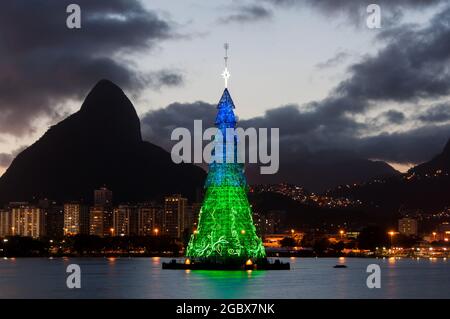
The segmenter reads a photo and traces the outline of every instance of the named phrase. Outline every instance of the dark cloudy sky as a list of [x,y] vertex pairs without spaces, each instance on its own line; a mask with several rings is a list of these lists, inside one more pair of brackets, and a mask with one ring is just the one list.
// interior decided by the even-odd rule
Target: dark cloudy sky
[[[450,3],[443,0],[377,0],[382,10],[382,29],[370,30],[365,25],[366,5],[375,1],[297,0],[224,1],[108,0],[102,1],[80,0],[17,0],[4,2],[0,14],[0,173],[8,166],[11,160],[23,147],[32,143],[51,125],[77,109],[89,89],[101,78],[108,78],[120,85],[133,101],[142,119],[144,137],[169,148],[170,130],[177,126],[189,126],[193,119],[201,118],[210,123],[223,86],[220,76],[223,65],[223,42],[230,41],[230,88],[243,126],[280,127],[282,147],[280,155],[294,159],[321,150],[340,149],[365,158],[385,160],[403,168],[428,159],[441,149],[450,136]],[[65,8],[70,3],[78,3],[82,9],[82,30],[68,30],[65,25]]]

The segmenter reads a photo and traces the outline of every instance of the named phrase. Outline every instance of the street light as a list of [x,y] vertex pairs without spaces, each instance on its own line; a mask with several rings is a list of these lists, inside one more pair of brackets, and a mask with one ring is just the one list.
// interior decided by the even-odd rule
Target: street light
[[155,236],[158,236],[159,230],[160,229],[156,228],[154,230]]
[[115,232],[114,228],[110,228],[111,236],[114,237],[114,230]]
[[437,233],[436,232],[432,232],[433,237],[433,241],[436,241],[436,237]]
[[395,232],[394,231],[391,231],[387,233],[390,235],[390,244],[392,248],[393,242],[393,237],[395,234]]
[[340,236],[342,240],[344,234],[344,230],[340,230],[340,232],[339,230]]

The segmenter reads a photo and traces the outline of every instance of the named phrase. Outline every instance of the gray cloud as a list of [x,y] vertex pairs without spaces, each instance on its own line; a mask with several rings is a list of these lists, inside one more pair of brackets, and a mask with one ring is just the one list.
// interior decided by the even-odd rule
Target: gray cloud
[[148,76],[147,80],[147,84],[155,88],[160,88],[166,86],[179,86],[183,84],[184,82],[183,75],[182,77],[181,73],[174,72],[174,70],[160,70],[160,71],[152,73]]
[[[366,57],[360,62],[351,65],[348,69],[348,78],[337,85],[325,100],[309,102],[301,108],[296,105],[287,105],[269,110],[262,116],[240,121],[239,125],[243,127],[280,127],[280,149],[282,158],[294,162],[311,154],[328,150],[341,150],[358,157],[379,159],[398,162],[420,162],[428,160],[441,149],[450,136],[450,125],[436,125],[425,123],[420,127],[413,128],[405,132],[386,133],[385,126],[404,124],[406,120],[404,112],[392,110],[383,113],[373,122],[360,123],[348,115],[365,114],[369,110],[387,102],[396,103],[403,107],[415,107],[419,101],[445,97],[450,93],[450,71],[449,67],[450,51],[450,25],[441,21],[450,21],[450,7],[435,16],[427,26],[420,28],[416,26],[407,25],[381,33],[379,37],[386,45],[375,55]],[[176,126],[190,127],[194,118],[202,119],[211,124],[215,113],[214,107],[206,103],[198,102],[193,104],[173,104],[165,109],[149,113],[142,119],[147,128],[143,135],[155,142],[170,139],[170,128]],[[440,108],[428,110],[437,123],[445,110]],[[422,114],[423,123],[430,118]]]
[[141,118],[141,126],[143,135],[147,140],[164,147],[170,150],[173,143],[170,139],[172,130],[178,127],[184,127],[193,131],[193,120],[202,120],[205,127],[209,124],[212,126],[217,111],[214,105],[199,101],[192,103],[174,103],[169,105],[165,108],[149,112]]
[[67,0],[51,1],[38,0],[34,1],[19,0],[4,2],[0,11],[0,70],[0,133],[11,133],[17,136],[29,132],[35,119],[41,116],[54,116],[56,106],[70,99],[78,99],[101,78],[107,78],[117,83],[123,88],[135,93],[147,86],[179,85],[182,81],[181,74],[167,70],[142,73],[135,69],[132,64],[120,58],[124,54],[152,48],[158,42],[175,36],[172,24],[160,18],[154,12],[147,10],[138,0],[120,0],[98,1],[80,0],[76,2],[81,8],[82,28],[69,30],[66,26],[66,6],[72,2]]
[[270,19],[273,15],[272,11],[268,9],[263,6],[255,4],[250,5],[242,5],[238,7],[232,9],[233,13],[219,19],[219,23],[240,23],[242,24],[254,22]]
[[17,149],[13,151],[10,153],[0,153],[0,167],[8,167],[14,158],[26,148],[26,146],[22,146]]
[[[351,0],[264,0],[275,5],[287,6],[298,5],[313,5],[326,11],[342,10],[342,9],[355,6],[355,1]],[[365,1],[357,1],[367,6],[367,5],[371,3],[376,3],[380,5],[394,6],[413,7],[420,8],[445,2],[444,0],[396,0],[398,1],[385,0],[371,1],[367,0]]]
[[379,0],[375,1],[367,0],[360,0],[356,1],[352,0],[265,0],[265,2],[269,3],[275,7],[288,9],[296,7],[301,9],[306,7],[314,9],[328,17],[334,16],[347,18],[345,19],[353,24],[360,25],[364,22],[367,16],[366,9],[369,4],[375,3],[381,6],[382,14],[382,21],[388,22],[384,24],[394,24],[400,20],[404,10],[409,9],[421,9],[438,5],[447,1],[445,0],[398,0],[394,1],[390,0]]
[[389,123],[398,124],[402,124],[406,119],[404,113],[394,110],[390,110],[381,114],[381,117],[384,117],[387,121]]
[[440,123],[450,121],[450,103],[446,102],[448,103],[441,103],[433,106],[417,116],[418,119],[423,122],[438,123]]
[[351,56],[348,52],[338,52],[336,55],[325,61],[317,64],[316,67],[316,68],[321,69],[325,69],[334,67],[342,63]]
[[[263,127],[267,128],[276,127],[280,128],[280,161],[292,163],[307,159],[315,154],[325,151],[333,151],[332,157],[349,157],[373,159],[379,159],[387,161],[409,163],[418,163],[429,160],[441,150],[450,137],[450,125],[439,126],[433,125],[427,125],[404,132],[384,133],[366,137],[361,137],[361,131],[367,129],[366,125],[358,123],[348,118],[324,118],[320,112],[304,112],[294,105],[289,105],[269,110],[262,116],[239,121],[238,126],[243,128],[252,127],[259,128]],[[170,150],[174,143],[170,139],[171,131],[177,127],[186,127],[192,131],[194,118],[203,120],[204,128],[212,126],[217,112],[215,105],[202,102],[196,102],[187,104],[175,103],[165,108],[147,113],[141,120],[144,138]],[[382,118],[388,117],[392,121],[400,121],[403,114],[391,110],[382,114]]]
[[13,158],[12,154],[4,153],[0,153],[0,167],[7,167],[11,163]]
[[370,137],[359,139],[355,141],[356,145],[354,146],[358,152],[368,158],[374,158],[403,163],[419,163],[430,160],[432,157],[441,152],[446,143],[449,139],[450,135],[450,125],[437,126],[435,125],[427,125],[404,132],[390,133],[392,134],[384,133]]
[[312,103],[312,107],[329,115],[342,116],[348,113],[354,114],[363,113],[383,102],[409,103],[413,105],[420,99],[428,99],[446,97],[450,92],[450,51],[450,25],[441,21],[450,21],[450,7],[448,7],[433,18],[427,26],[420,28],[416,26],[407,25],[381,32],[378,38],[386,43],[385,47],[380,50],[377,54],[367,57],[360,62],[352,65],[348,69],[349,77],[338,84],[329,97],[319,102]]

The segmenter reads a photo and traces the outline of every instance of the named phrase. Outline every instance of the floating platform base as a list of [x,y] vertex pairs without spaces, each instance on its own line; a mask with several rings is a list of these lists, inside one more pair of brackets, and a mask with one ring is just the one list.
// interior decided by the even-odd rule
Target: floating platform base
[[281,262],[280,260],[276,260],[272,262],[267,261],[252,263],[247,262],[243,264],[241,263],[224,263],[204,262],[198,261],[200,262],[190,261],[189,259],[185,259],[184,262],[179,262],[174,259],[167,263],[162,263],[162,269],[183,270],[249,270],[290,270],[290,264]]

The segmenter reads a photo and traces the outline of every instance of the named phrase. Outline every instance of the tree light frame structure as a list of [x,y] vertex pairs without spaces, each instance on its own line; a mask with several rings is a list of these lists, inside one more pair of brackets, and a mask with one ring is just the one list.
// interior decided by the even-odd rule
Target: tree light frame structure
[[[256,233],[256,229],[253,223],[252,210],[247,197],[248,188],[244,172],[244,165],[237,162],[237,146],[238,140],[235,133],[231,136],[227,132],[227,128],[235,128],[237,121],[233,110],[235,107],[229,91],[226,87],[217,107],[218,111],[215,122],[216,127],[223,134],[217,134],[214,141],[216,145],[215,150],[222,150],[222,152],[212,152],[212,161],[209,165],[208,175],[205,184],[206,194],[200,211],[198,227],[191,236],[186,252],[186,256],[194,260],[222,263],[242,262],[250,259],[255,260],[266,258],[266,253],[262,241]],[[229,161],[231,156],[233,160]]]

